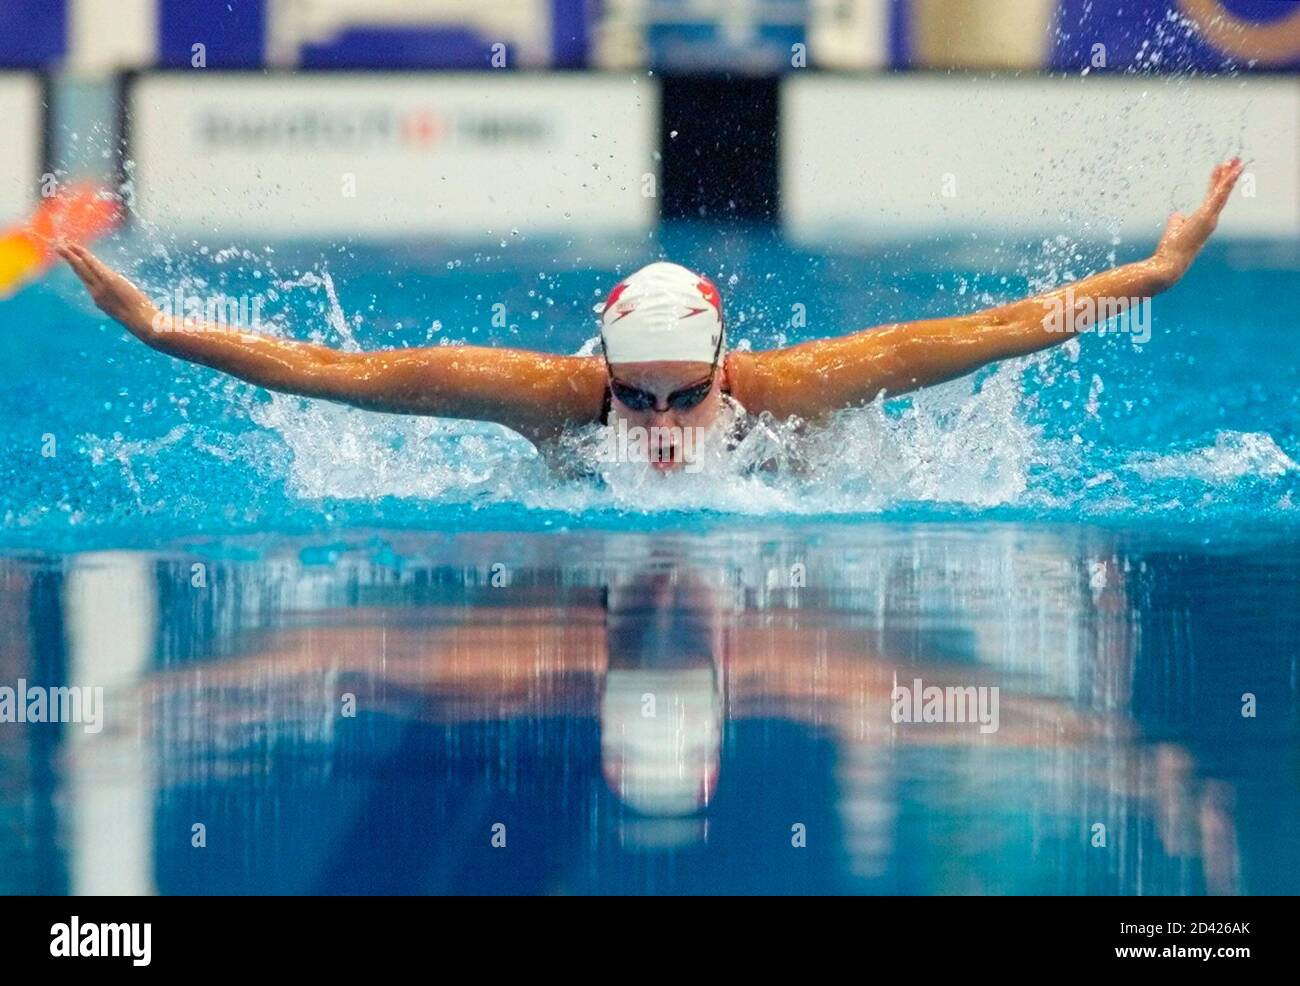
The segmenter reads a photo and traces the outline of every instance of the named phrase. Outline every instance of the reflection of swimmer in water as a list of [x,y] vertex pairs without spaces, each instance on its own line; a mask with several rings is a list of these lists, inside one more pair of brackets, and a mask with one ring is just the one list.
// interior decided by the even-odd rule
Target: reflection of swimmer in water
[[991,362],[1026,355],[1072,338],[1047,316],[1066,308],[1076,330],[1091,328],[1077,313],[1151,296],[1169,288],[1182,277],[1214,229],[1243,165],[1236,158],[1215,168],[1205,200],[1189,217],[1174,213],[1152,257],[1108,270],[1049,293],[967,315],[893,325],[765,352],[726,352],[720,296],[710,281],[673,264],[654,263],[621,281],[610,293],[600,319],[604,356],[561,356],[497,347],[439,347],[359,353],[210,326],[186,325],[183,316],[165,317],[138,288],[78,245],[61,246],[60,252],[87,286],[96,304],[149,346],[212,367],[267,388],[388,412],[486,420],[506,425],[548,452],[568,428],[612,420],[645,431],[645,458],[662,471],[684,465],[684,432],[713,428],[736,402],[748,412],[812,420],[840,409],[957,378]]
[[708,805],[718,779],[723,721],[721,612],[710,585],[689,571],[673,565],[639,572],[628,582],[610,586],[607,605],[607,666],[600,712],[602,769],[608,785],[623,802],[645,816],[686,816]]

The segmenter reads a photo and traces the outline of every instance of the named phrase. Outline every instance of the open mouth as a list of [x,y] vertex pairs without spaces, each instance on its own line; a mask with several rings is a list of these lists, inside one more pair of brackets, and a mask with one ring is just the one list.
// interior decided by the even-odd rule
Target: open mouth
[[651,451],[650,464],[657,471],[666,472],[678,469],[685,465],[681,452],[681,448],[675,443],[668,443],[655,446]]

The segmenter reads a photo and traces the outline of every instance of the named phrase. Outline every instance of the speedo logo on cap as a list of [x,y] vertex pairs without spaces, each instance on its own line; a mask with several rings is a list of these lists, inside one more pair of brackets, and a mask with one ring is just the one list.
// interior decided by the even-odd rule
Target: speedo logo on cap
[[717,354],[722,333],[721,298],[716,286],[707,278],[672,263],[657,262],[639,270],[617,284],[609,294],[601,311],[602,331],[607,358],[612,362],[667,361],[713,362]]
[[623,281],[616,285],[609,295],[605,303],[603,314],[608,315],[612,313],[615,317],[611,320],[616,322],[630,314],[635,310],[636,304],[635,300],[629,299],[619,300],[628,287],[628,281]]
[[720,321],[722,317],[722,312],[720,295],[715,285],[706,277],[700,276],[697,286],[704,300],[713,307]]

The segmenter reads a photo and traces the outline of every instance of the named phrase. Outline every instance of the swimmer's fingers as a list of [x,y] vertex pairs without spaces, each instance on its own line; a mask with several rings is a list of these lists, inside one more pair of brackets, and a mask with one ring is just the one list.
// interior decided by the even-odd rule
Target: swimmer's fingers
[[61,244],[55,248],[59,256],[63,258],[92,293],[100,279],[99,275],[91,261],[93,257],[88,260],[84,249],[70,244]]
[[1217,166],[1213,170],[1205,198],[1199,207],[1184,220],[1183,236],[1189,241],[1187,245],[1197,251],[1217,226],[1218,218],[1227,202],[1244,166],[1240,159],[1234,158]]
[[1213,168],[1205,199],[1194,212],[1187,216],[1175,212],[1170,218],[1157,249],[1157,257],[1169,265],[1174,277],[1179,277],[1188,267],[1217,227],[1218,219],[1244,167],[1240,158],[1234,158]]
[[101,298],[108,293],[115,280],[126,281],[83,246],[78,244],[66,244],[58,248],[58,252],[69,264],[85,285],[97,304],[101,303]]
[[83,246],[76,244],[64,244],[57,248],[59,255],[65,259],[85,285],[94,303],[105,313],[129,327],[141,317],[146,316],[153,308],[152,304],[140,289],[124,276],[112,270]]
[[1226,204],[1231,193],[1244,168],[1244,164],[1239,157],[1235,157],[1219,165],[1213,170],[1205,199],[1199,211],[1204,211],[1216,219]]
[[105,265],[85,248],[75,244],[68,244],[58,250],[82,281],[96,304],[103,307],[109,296],[112,279],[117,276]]

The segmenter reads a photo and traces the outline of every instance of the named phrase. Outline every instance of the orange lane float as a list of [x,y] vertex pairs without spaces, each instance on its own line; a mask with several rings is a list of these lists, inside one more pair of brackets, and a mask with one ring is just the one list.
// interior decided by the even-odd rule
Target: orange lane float
[[53,247],[61,241],[89,244],[116,228],[121,219],[121,207],[116,197],[102,186],[88,182],[66,186],[53,196],[43,199],[27,220],[0,234],[0,299],[12,295],[24,285],[41,276],[58,260]]

